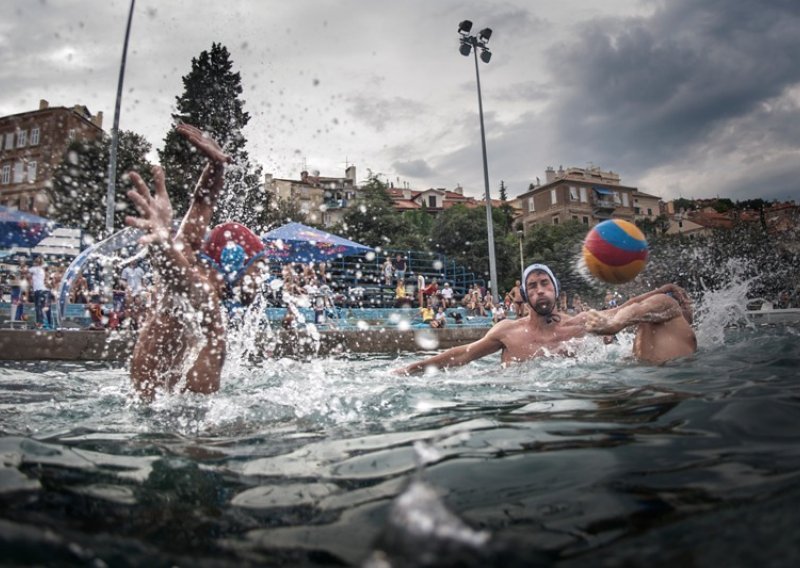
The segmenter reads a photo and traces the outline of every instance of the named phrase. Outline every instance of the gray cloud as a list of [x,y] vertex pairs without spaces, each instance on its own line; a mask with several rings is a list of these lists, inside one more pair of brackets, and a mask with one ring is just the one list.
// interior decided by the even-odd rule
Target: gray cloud
[[429,178],[436,175],[434,169],[423,159],[414,159],[416,160],[404,161],[396,161],[391,165],[399,175],[414,178]]
[[[246,131],[252,157],[277,175],[292,176],[307,162],[327,173],[337,173],[345,161],[389,176],[409,176],[416,187],[451,187],[460,182],[469,195],[483,195],[483,177],[473,62],[458,55],[457,22],[467,18],[493,29],[491,64],[480,66],[486,122],[490,183],[494,192],[503,178],[512,196],[525,191],[546,166],[595,164],[621,173],[624,181],[668,198],[676,194],[741,196],[798,195],[800,132],[800,33],[800,4],[794,0],[676,0],[664,1],[608,0],[596,4],[578,0],[531,4],[523,0],[486,3],[480,0],[421,0],[375,5],[354,0],[298,4],[244,0],[223,7],[212,0],[172,1],[140,0],[133,24],[120,127],[141,132],[157,147],[170,125],[169,116],[192,58],[218,40],[227,46],[243,81],[245,106],[253,118]],[[0,85],[0,115],[35,109],[40,97],[56,105],[84,104],[111,121],[127,2],[100,3],[75,0],[44,2],[12,0],[0,27]]]
[[394,122],[416,120],[425,113],[425,105],[417,101],[401,97],[385,98],[373,97],[366,95],[355,95],[348,98],[349,107],[348,111],[350,115],[380,132],[384,131],[388,125]]
[[[587,24],[580,39],[568,49],[552,50],[553,73],[559,83],[559,96],[553,107],[551,128],[564,155],[586,155],[640,175],[649,168],[678,162],[697,150],[715,145],[712,136],[724,132],[728,142],[767,135],[774,129],[784,130],[783,144],[798,147],[798,134],[785,131],[786,120],[795,123],[800,109],[796,107],[773,113],[765,112],[763,105],[800,81],[800,66],[794,54],[800,52],[800,3],[786,1],[760,2],[746,0],[698,2],[678,0],[658,5],[652,17]],[[758,113],[759,121],[749,120],[745,130],[742,119]],[[764,152],[776,151],[774,146],[764,146]]]

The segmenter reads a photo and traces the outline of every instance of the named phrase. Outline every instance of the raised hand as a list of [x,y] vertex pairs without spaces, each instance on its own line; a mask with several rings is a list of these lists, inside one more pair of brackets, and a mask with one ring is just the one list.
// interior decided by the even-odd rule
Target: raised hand
[[172,228],[173,216],[173,211],[165,185],[165,178],[163,168],[154,165],[153,170],[155,191],[153,194],[142,178],[135,171],[129,174],[135,188],[127,192],[127,196],[131,199],[140,215],[139,217],[129,216],[125,218],[125,224],[141,229],[147,233],[138,241],[144,245],[152,243],[162,244],[168,242]]
[[186,138],[198,151],[208,158],[210,162],[221,164],[232,163],[232,158],[222,150],[218,143],[206,133],[196,127],[185,123],[182,123],[176,126],[176,131]]
[[223,186],[224,181],[223,177],[225,164],[232,162],[232,158],[222,150],[218,143],[206,133],[191,125],[183,123],[176,126],[176,131],[183,136],[202,154],[208,158],[209,162],[205,167],[195,189],[195,196],[207,202],[212,206]]

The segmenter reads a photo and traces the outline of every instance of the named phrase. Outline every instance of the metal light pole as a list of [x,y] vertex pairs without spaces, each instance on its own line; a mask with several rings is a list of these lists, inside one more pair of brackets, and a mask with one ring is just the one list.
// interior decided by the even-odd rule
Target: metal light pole
[[109,162],[107,194],[106,199],[106,238],[113,233],[114,225],[115,195],[116,173],[116,166],[117,156],[119,119],[126,61],[128,44],[135,2],[135,0],[131,0],[127,23],[117,89],[114,119],[112,130],[112,137]]
[[484,177],[487,225],[490,270],[491,292],[494,303],[498,303],[498,292],[494,237],[493,231],[492,208],[490,194],[485,134],[478,62],[478,51],[480,50],[480,59],[487,64],[491,58],[491,53],[486,45],[492,34],[492,30],[488,28],[481,30],[477,36],[468,35],[473,26],[471,21],[465,20],[459,24],[458,32],[460,36],[460,46],[459,50],[462,55],[468,56],[471,50],[474,55],[479,109]]
[[520,266],[520,274],[524,273],[524,266],[523,245],[524,231],[520,230],[517,233],[519,241]]

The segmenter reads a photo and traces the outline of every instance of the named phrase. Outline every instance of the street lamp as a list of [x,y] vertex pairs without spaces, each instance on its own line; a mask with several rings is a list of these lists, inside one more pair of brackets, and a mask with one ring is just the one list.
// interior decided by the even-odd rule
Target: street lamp
[[498,302],[497,272],[496,267],[495,248],[493,231],[492,208],[490,195],[485,133],[478,61],[478,54],[480,50],[480,59],[485,63],[489,62],[492,55],[486,45],[492,34],[492,30],[486,27],[476,35],[468,35],[472,28],[472,22],[466,19],[459,24],[458,31],[460,38],[459,52],[466,57],[473,51],[475,65],[481,133],[482,152],[484,175],[487,227],[490,270],[491,292],[494,303]]
[[119,74],[114,117],[110,155],[109,159],[108,180],[106,200],[106,238],[113,233],[115,202],[116,166],[117,156],[119,119],[127,52],[132,19],[134,10],[135,0],[131,0],[128,17]]
[[520,273],[521,275],[524,271],[523,243],[524,233],[523,230],[517,230],[517,234],[519,241],[520,268]]

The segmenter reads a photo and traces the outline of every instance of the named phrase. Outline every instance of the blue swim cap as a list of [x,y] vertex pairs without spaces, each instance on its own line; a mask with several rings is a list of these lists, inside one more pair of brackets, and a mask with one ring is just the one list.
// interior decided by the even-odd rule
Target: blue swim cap
[[220,264],[226,279],[230,282],[238,278],[239,272],[243,266],[245,261],[246,255],[242,246],[234,243],[229,243],[222,249],[220,257]]
[[526,282],[529,275],[533,272],[538,271],[546,273],[553,283],[556,299],[559,295],[560,291],[560,286],[558,281],[549,267],[543,264],[534,263],[528,266],[524,271],[522,275],[522,280],[520,290],[522,296],[526,303],[529,303],[527,292]]

